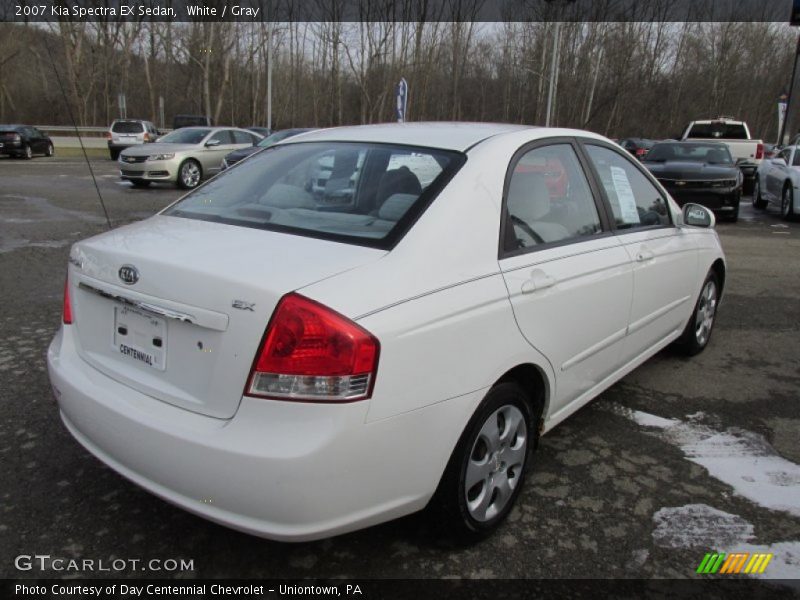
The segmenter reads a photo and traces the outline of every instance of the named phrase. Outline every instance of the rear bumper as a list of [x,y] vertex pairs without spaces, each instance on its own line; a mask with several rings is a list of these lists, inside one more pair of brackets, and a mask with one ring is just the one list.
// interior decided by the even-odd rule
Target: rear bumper
[[335,405],[260,400],[244,397],[235,416],[228,420],[210,418],[163,403],[116,382],[84,362],[75,351],[71,326],[66,326],[54,339],[48,351],[48,371],[65,426],[87,450],[120,474],[154,494],[199,516],[245,532],[282,541],[303,541],[332,536],[411,513],[424,507],[434,492],[452,450],[452,437],[442,429],[463,427],[463,416],[477,403],[484,392],[477,392],[381,421],[365,423],[369,401]]
[[14,143],[12,142],[3,142],[0,148],[0,154],[7,155],[11,155],[22,154],[24,150],[24,144],[21,142]]

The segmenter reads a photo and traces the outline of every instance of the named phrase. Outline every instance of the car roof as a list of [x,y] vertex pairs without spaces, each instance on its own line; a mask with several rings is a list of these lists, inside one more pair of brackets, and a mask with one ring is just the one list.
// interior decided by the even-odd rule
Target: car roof
[[357,142],[377,142],[438,148],[463,152],[486,139],[501,134],[533,129],[534,126],[496,123],[452,122],[414,122],[412,123],[392,123],[372,125],[351,126],[314,130],[287,141],[292,143],[319,141]]

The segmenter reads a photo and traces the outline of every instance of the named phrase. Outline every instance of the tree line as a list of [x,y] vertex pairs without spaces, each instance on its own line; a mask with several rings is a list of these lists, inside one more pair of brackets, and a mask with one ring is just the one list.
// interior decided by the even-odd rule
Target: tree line
[[[105,126],[119,116],[118,94],[125,93],[128,117],[159,121],[159,97],[163,97],[167,128],[174,114],[209,114],[217,124],[266,125],[267,60],[272,48],[272,126],[282,128],[298,126],[322,127],[394,120],[395,85],[402,76],[409,82],[409,120],[468,120],[544,124],[556,24],[551,22],[395,22],[368,15],[364,22],[172,23],[68,22],[0,25],[0,122],[67,125],[71,114],[80,126]],[[689,120],[725,114],[745,119],[755,134],[773,142],[777,136],[777,99],[788,87],[794,56],[797,31],[781,23],[570,22],[560,24],[557,90],[552,121],[553,125],[584,128],[614,137],[673,137]]]

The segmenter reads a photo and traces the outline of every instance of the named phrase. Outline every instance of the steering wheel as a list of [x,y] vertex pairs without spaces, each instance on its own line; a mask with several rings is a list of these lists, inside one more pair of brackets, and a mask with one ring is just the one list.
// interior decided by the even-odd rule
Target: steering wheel
[[[544,244],[545,242],[543,238],[531,228],[529,224],[515,215],[509,215],[512,222],[515,227],[519,227],[525,234],[536,242],[536,244]],[[521,248],[526,246],[523,240],[518,239]]]

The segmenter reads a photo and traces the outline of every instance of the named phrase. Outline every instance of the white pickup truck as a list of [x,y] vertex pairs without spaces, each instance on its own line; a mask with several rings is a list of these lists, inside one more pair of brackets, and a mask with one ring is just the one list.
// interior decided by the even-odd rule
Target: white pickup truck
[[720,117],[713,119],[692,121],[685,129],[681,139],[685,141],[709,141],[724,142],[728,147],[731,154],[742,172],[744,179],[744,193],[752,193],[756,172],[764,156],[764,145],[762,140],[752,139],[747,124],[729,117]]

